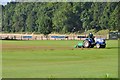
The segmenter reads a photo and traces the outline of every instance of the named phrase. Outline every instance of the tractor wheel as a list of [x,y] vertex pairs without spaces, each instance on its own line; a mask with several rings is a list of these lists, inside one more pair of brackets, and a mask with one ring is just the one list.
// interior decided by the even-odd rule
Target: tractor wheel
[[90,45],[89,41],[85,40],[83,44],[84,49],[85,48],[89,48],[90,46]]
[[102,46],[100,44],[96,44],[96,47],[99,48]]

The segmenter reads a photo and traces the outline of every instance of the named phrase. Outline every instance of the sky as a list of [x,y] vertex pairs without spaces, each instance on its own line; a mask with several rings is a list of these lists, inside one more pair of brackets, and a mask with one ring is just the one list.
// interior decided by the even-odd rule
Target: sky
[[6,5],[8,1],[9,2],[14,0],[0,0],[0,5],[3,4],[1,5]]

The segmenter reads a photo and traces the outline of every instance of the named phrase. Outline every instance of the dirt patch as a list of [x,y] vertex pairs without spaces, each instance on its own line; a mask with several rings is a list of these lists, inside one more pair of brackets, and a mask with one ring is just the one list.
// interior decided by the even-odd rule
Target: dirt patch
[[30,46],[27,45],[23,46],[21,45],[17,46],[19,45],[7,44],[3,44],[2,47],[3,50],[46,50],[44,51],[51,50],[51,51],[58,50],[74,50],[74,48],[70,47],[66,47],[62,46],[64,47],[56,46],[38,46],[28,45]]
[[[9,44],[2,44],[2,48],[3,52],[5,50],[19,50],[17,51],[22,50],[26,50],[24,51],[29,50],[33,50],[31,51],[38,50],[42,50],[47,51],[48,50],[52,51],[57,50],[95,50],[98,48],[74,48],[70,46],[71,47],[64,46],[60,47],[62,46],[53,45],[55,46],[41,46],[27,45],[23,45]],[[105,49],[109,49],[111,48],[107,48]]]

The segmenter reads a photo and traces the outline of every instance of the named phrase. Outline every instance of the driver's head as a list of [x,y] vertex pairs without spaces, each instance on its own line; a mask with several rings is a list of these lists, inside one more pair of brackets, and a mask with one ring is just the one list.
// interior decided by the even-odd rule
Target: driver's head
[[91,32],[88,34],[93,34]]
[[94,35],[90,32],[89,35],[91,37]]

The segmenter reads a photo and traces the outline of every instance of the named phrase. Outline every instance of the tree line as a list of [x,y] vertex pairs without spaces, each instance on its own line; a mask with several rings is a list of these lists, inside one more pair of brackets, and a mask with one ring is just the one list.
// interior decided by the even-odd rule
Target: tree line
[[53,32],[60,33],[64,33],[81,32],[87,30],[95,29],[97,31],[105,29],[113,30],[117,30],[119,27],[119,16],[120,12],[119,8],[120,3],[118,2],[23,2],[25,3],[19,2],[11,2],[4,6],[2,6],[2,31],[4,32],[11,33],[22,32],[32,32],[44,34],[48,34]]

